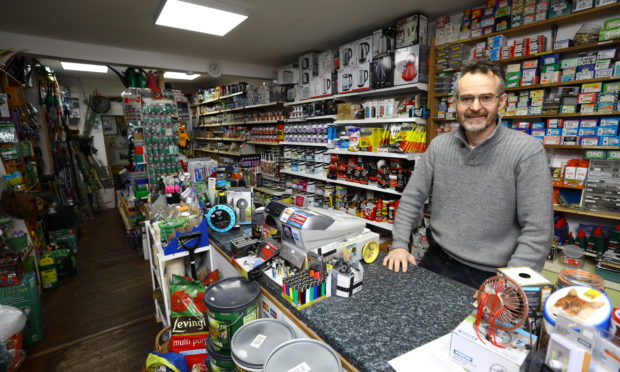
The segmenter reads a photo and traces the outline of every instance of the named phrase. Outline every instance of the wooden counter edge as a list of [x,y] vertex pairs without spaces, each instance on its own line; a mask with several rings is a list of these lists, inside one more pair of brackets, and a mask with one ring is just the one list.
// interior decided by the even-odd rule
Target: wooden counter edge
[[[278,307],[280,311],[290,319],[300,328],[312,338],[320,341],[325,343],[329,345],[330,344],[326,342],[310,328],[306,324],[301,321],[288,309],[280,304],[279,300],[277,299],[271,294],[261,286],[261,293],[269,299],[273,303]],[[336,351],[340,358],[342,365],[347,371],[354,372],[359,372],[359,370],[355,367]],[[221,249],[214,241],[210,239],[210,244],[234,267],[231,259],[226,252]]]

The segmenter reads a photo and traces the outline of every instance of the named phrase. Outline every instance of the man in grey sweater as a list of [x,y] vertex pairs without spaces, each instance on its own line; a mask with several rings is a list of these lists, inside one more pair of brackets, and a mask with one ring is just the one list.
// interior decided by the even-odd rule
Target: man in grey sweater
[[393,229],[393,244],[383,263],[392,271],[407,271],[408,263],[416,264],[416,260],[408,251],[413,225],[419,220],[421,208],[432,190],[432,199],[430,248],[418,265],[472,286],[477,287],[499,267],[516,266],[528,266],[540,272],[552,239],[553,227],[552,185],[546,153],[540,141],[530,136],[498,124],[498,111],[505,106],[507,98],[504,88],[504,71],[499,65],[479,59],[461,69],[462,74],[456,85],[454,94],[460,126],[458,130],[435,138],[415,166],[413,174],[401,197]]

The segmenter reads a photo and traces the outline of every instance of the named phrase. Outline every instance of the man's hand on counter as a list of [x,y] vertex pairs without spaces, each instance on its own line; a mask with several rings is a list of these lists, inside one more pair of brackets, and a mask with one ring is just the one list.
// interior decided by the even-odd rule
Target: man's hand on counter
[[383,263],[389,270],[393,270],[395,272],[400,272],[402,267],[402,272],[407,272],[408,268],[408,263],[415,265],[417,264],[416,260],[412,254],[407,251],[409,250],[402,248],[395,248],[390,250],[386,257],[384,258]]

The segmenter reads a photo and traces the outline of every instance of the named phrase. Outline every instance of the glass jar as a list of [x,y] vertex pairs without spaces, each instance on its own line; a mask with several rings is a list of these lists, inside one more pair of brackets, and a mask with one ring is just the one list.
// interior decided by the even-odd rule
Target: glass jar
[[584,254],[583,250],[579,247],[575,245],[570,244],[563,246],[562,253],[560,257],[560,262],[565,266],[573,268],[582,268],[585,262],[584,258]]

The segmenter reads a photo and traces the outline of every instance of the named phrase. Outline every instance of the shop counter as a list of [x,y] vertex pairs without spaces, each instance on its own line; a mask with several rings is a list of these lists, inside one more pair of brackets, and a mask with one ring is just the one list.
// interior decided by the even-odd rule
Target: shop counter
[[[334,348],[342,357],[344,366],[347,370],[372,371],[393,371],[388,361],[452,331],[472,310],[474,289],[438,275],[425,269],[412,265],[406,273],[395,273],[382,266],[383,253],[375,262],[364,266],[363,290],[350,298],[330,297],[298,311],[281,296],[281,289],[267,277],[259,279],[263,294],[272,301],[303,330],[311,337],[322,340]],[[223,255],[230,257],[230,240],[240,236],[242,232],[220,234],[210,232],[211,244]]]

